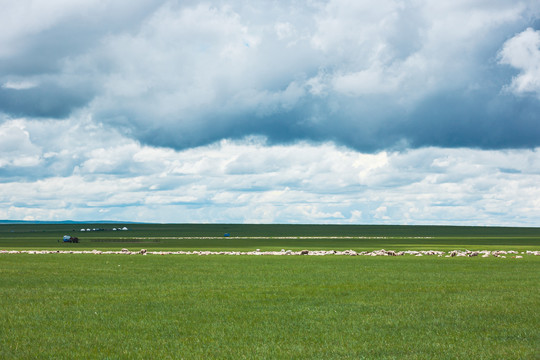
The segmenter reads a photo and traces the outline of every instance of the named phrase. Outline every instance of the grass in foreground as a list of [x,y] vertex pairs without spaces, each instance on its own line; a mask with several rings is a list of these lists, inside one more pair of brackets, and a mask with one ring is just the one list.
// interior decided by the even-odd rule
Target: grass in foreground
[[291,257],[161,256],[21,255],[0,256],[0,359],[49,358],[280,358],[357,359],[361,358],[526,359],[539,358],[540,257],[527,257],[523,259],[435,258]]

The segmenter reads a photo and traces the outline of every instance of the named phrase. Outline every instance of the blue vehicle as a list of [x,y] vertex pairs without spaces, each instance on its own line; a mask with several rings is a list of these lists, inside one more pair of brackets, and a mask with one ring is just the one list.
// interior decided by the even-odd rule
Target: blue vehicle
[[64,235],[63,237],[63,241],[64,243],[68,242],[73,243],[78,243],[79,241],[80,240],[76,237],[72,237],[68,235]]

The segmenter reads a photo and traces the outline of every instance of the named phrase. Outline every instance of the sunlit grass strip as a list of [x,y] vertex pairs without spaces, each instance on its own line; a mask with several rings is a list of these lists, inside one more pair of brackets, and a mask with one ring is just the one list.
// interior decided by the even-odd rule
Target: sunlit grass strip
[[118,239],[90,239],[90,242],[95,243],[159,243],[161,239],[159,238],[120,238]]
[[[229,238],[238,239],[249,239],[253,240],[270,239],[287,239],[291,240],[298,239],[331,239],[329,240],[338,239],[432,239],[435,237],[414,237],[378,236],[374,237],[360,236],[235,236]],[[122,237],[119,239],[135,239],[142,240],[151,239],[149,240],[158,239],[180,240],[185,239],[211,239],[215,240],[224,238],[224,236],[179,236],[175,237]]]
[[0,238],[0,250],[34,250],[85,251],[97,249],[103,251],[118,251],[125,247],[133,247],[138,245],[150,251],[240,251],[244,252],[259,249],[264,252],[285,250],[300,251],[305,249],[314,250],[330,250],[343,251],[352,249],[357,252],[385,249],[391,249],[395,251],[420,250],[425,251],[429,250],[446,251],[458,250],[485,251],[512,250],[522,252],[529,250],[534,251],[540,251],[540,240],[536,239],[518,240],[511,239],[494,241],[489,240],[481,241],[466,239],[449,240],[433,239],[426,240],[418,239],[392,240],[368,239],[308,239],[262,239],[258,240],[248,239],[183,239],[161,240],[157,242],[140,240],[116,242],[114,238],[101,242],[94,242],[90,239],[79,238],[79,244],[63,243],[56,239],[40,238]]
[[[511,238],[503,236],[498,237],[494,236],[487,237],[483,236],[469,237],[460,237],[432,236],[233,236],[229,237],[221,236],[170,236],[166,237],[162,236],[153,236],[149,237],[120,237],[114,239],[127,240],[222,240],[226,239],[247,240],[427,240],[431,239],[439,241],[458,239],[479,240],[498,240],[521,239],[525,240],[530,239],[534,239],[538,240],[538,237],[534,237],[520,236]],[[100,241],[113,240],[113,239],[93,239],[90,241]]]

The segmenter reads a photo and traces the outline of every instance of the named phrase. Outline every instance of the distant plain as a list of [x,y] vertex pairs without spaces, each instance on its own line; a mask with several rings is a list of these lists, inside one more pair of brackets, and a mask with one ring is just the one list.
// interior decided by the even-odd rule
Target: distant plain
[[[151,250],[253,250],[257,248],[264,250],[296,249],[373,250],[377,249],[414,250],[420,249],[451,250],[458,249],[481,250],[509,249],[518,250],[540,250],[540,228],[482,227],[357,225],[267,225],[219,224],[69,224],[0,224],[0,249],[97,249],[146,248]],[[64,244],[60,242],[64,234],[80,238],[80,244]],[[105,229],[102,231],[86,231],[86,229]],[[129,230],[111,230],[125,228]]]

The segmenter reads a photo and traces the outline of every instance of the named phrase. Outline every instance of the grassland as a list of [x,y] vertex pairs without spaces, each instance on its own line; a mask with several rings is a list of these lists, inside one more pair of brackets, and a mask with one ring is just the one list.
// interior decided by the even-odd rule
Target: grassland
[[[442,250],[466,249],[473,250],[540,250],[540,228],[470,227],[430,226],[369,226],[347,225],[259,225],[217,224],[55,224],[48,225],[37,224],[0,224],[0,249],[75,249],[88,250],[97,249],[146,248],[150,250],[250,250],[258,248],[262,250],[279,250],[283,248],[295,250],[308,249],[312,250],[323,249],[345,250],[350,249],[359,251],[380,249],[411,250],[425,250],[429,249]],[[65,234],[80,237],[80,244],[63,244],[58,242]],[[80,228],[98,228],[106,231],[80,232]],[[129,231],[111,231],[113,227],[128,227]],[[222,237],[226,233],[230,233],[232,237]]]
[[[540,257],[526,255],[523,259],[408,257],[274,257],[194,256],[53,255],[3,254],[0,260],[0,359],[64,358],[207,359],[211,358],[286,359],[538,359],[540,355]],[[485,228],[320,227],[215,225],[127,225],[131,230],[124,232],[107,231],[86,233],[79,244],[63,244],[56,241],[74,225],[11,225],[0,225],[0,249],[54,249],[77,248],[118,249],[123,248],[188,249],[321,248],[327,249],[414,248],[450,249],[462,248],[540,249],[539,229]],[[122,242],[130,238],[169,238],[155,242]],[[316,236],[308,239],[276,239],[285,236]],[[235,239],[234,236],[255,237],[259,239]],[[224,232],[230,232],[233,238],[221,238]],[[336,237],[357,236],[353,239],[332,239]],[[184,239],[199,236],[217,239]]]

